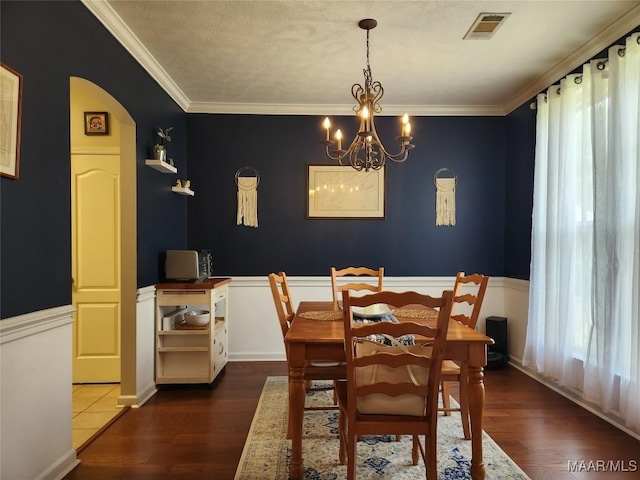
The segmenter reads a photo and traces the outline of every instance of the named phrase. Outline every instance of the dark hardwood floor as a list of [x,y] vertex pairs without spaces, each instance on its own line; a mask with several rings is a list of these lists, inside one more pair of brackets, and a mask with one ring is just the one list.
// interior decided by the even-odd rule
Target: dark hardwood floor
[[[139,409],[130,409],[93,441],[79,451],[80,463],[64,480],[92,480],[113,479],[142,480],[166,478],[196,480],[232,480],[234,475],[266,376],[286,375],[285,362],[238,362],[229,364],[212,386],[180,386],[163,388]],[[487,371],[485,376],[486,390],[484,429],[509,456],[534,480],[592,479],[616,479],[629,480],[640,479],[640,442],[515,369],[509,367],[502,370]],[[621,469],[632,470],[634,463],[639,468],[634,472],[605,472],[596,466],[597,460],[616,463]],[[569,462],[585,462],[583,467],[593,466],[592,471],[569,472]]]

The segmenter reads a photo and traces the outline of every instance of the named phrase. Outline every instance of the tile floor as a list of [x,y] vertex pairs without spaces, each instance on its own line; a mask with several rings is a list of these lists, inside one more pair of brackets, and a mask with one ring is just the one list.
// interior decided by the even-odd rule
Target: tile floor
[[88,440],[122,410],[117,407],[117,401],[120,394],[120,384],[84,384],[82,385],[73,385],[72,425],[73,441],[73,448],[77,450],[81,446]]

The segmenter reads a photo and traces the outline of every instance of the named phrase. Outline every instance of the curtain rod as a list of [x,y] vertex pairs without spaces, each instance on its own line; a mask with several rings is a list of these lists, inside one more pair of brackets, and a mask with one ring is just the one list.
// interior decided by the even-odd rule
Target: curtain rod
[[[604,70],[606,67],[609,60],[608,58],[600,61],[595,65],[598,70]],[[617,52],[619,57],[625,57],[626,47],[622,46]],[[537,106],[537,100],[533,100],[529,105],[530,110],[536,110]],[[574,82],[579,85],[582,81],[582,75],[574,77]],[[640,34],[636,39],[638,44],[640,44]],[[560,94],[560,88],[559,86],[556,93]],[[540,92],[544,94],[545,101],[546,103],[546,93]]]

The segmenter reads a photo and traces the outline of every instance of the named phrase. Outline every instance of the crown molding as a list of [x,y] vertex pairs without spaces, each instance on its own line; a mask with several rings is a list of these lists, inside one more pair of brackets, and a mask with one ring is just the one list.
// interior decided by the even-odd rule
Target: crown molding
[[[208,102],[191,102],[182,91],[107,2],[100,0],[80,0],[88,9],[183,110],[188,113],[279,115],[352,115],[354,105],[280,104],[263,104]],[[588,43],[524,88],[503,105],[386,105],[380,116],[397,116],[407,112],[414,116],[505,116],[596,55],[614,42],[640,25],[640,4],[595,37]]]
[[[401,114],[405,112],[407,108],[410,108],[411,115],[416,116],[505,116],[505,111],[501,105],[419,105],[408,107],[401,107],[397,114]],[[406,109],[402,112],[399,112],[402,108]]]
[[167,93],[184,111],[187,111],[190,101],[178,86],[144,46],[142,43],[123,21],[107,2],[99,0],[81,0],[85,6],[105,27],[149,74]]
[[[308,104],[271,104],[207,102],[191,102],[178,86],[108,3],[101,0],[81,0],[86,7],[105,27],[149,74],[186,113],[281,115],[353,115],[353,104],[332,104],[328,105]],[[377,116],[398,116],[408,112],[413,116],[505,116],[503,106],[485,105],[480,106],[450,105],[385,105],[384,111]]]
[[[308,115],[331,116],[344,116],[353,115],[353,104],[346,105],[292,104],[258,104],[236,103],[198,102],[192,102],[186,110],[189,113],[231,114],[282,115]],[[383,111],[375,116],[398,116],[408,112],[411,116],[504,116],[505,112],[502,106],[486,105],[477,106],[473,105],[385,105]]]
[[538,94],[586,62],[640,25],[640,5],[638,5],[617,21],[608,27],[590,41],[529,85],[516,95],[504,106],[505,114],[508,114],[530,100]]

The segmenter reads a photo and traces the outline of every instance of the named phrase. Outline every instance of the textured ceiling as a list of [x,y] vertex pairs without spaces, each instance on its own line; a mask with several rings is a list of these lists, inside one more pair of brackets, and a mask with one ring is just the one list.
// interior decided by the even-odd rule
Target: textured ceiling
[[[373,77],[384,85],[383,115],[408,111],[414,115],[501,115],[509,112],[640,24],[640,1],[464,1],[452,0],[430,1],[234,1],[84,0],[85,5],[95,14],[186,111],[219,113],[352,114],[351,84],[362,83],[366,57],[366,32],[358,27],[359,19],[375,18],[379,25],[370,34],[370,55]],[[480,13],[511,13],[490,40],[466,40],[462,39]]]

